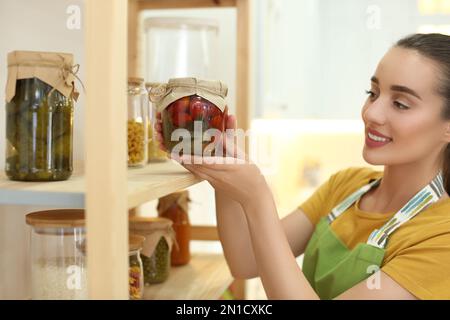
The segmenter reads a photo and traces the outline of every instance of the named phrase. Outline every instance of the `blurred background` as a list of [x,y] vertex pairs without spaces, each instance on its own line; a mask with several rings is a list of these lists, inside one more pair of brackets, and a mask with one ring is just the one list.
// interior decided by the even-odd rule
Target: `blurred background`
[[[369,80],[382,56],[401,37],[418,32],[437,32],[450,34],[450,0],[256,0],[251,3],[251,36],[248,43],[252,53],[249,67],[251,71],[251,126],[252,132],[251,149],[258,152],[257,161],[263,170],[272,189],[281,218],[292,211],[334,172],[350,166],[367,166],[361,155],[364,139],[360,112],[366,96],[364,90],[369,87]],[[231,8],[214,9],[152,10],[145,11],[139,18],[142,27],[141,38],[141,69],[146,81],[164,81],[172,76],[194,76],[221,80],[229,85],[228,101],[233,113],[236,102],[236,10]],[[84,77],[84,59],[83,0],[0,0],[0,89],[6,86],[6,53],[15,50],[30,50],[71,52],[81,66],[79,76]],[[4,207],[0,208],[0,246],[17,246],[17,251],[1,250],[0,269],[5,270],[14,266],[25,265],[26,238],[11,237],[12,232],[18,228],[25,228],[23,215],[38,208]],[[213,189],[206,183],[201,183],[189,189],[191,197],[190,216],[191,224],[216,225]],[[74,151],[76,161],[82,163],[84,155],[84,99],[82,94],[76,106],[75,116]],[[5,272],[0,273],[1,298],[21,297],[27,289],[27,277],[24,266],[24,281],[12,283]],[[250,280],[247,287],[247,299],[257,299],[266,297],[258,280]],[[193,243],[193,251],[222,251],[219,243]],[[143,215],[156,215],[155,201],[140,207],[139,212]],[[5,142],[4,120],[0,125],[0,154],[4,154]],[[81,20],[79,25],[68,24],[68,20],[79,9]],[[0,101],[4,101],[4,91],[0,90]],[[0,118],[4,119],[4,108],[0,108]],[[0,157],[0,166],[4,167],[4,157]],[[14,296],[7,294],[14,291]]]

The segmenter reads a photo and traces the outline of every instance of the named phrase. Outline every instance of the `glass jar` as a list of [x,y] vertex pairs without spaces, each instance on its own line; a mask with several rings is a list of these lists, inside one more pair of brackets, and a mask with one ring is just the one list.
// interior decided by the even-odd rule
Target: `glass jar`
[[128,130],[128,167],[141,167],[147,164],[148,142],[148,104],[149,106],[148,93],[144,84],[144,80],[140,78],[129,78],[128,83],[128,122],[127,126]]
[[218,70],[219,62],[219,23],[217,20],[201,18],[165,17],[150,17],[145,19],[143,23],[145,42],[144,48],[146,57],[144,66],[146,78],[152,81],[160,82],[164,82],[171,78],[180,77],[195,77],[207,79],[214,79],[219,74]]
[[157,208],[159,217],[170,219],[173,223],[173,228],[175,232],[175,237],[177,245],[172,251],[171,256],[171,262],[172,266],[178,266],[188,264],[191,257],[190,250],[191,228],[188,215],[188,206],[189,198],[188,191],[181,191],[169,195],[159,199]]
[[219,81],[209,81],[192,78],[182,78],[178,79],[171,79],[165,88],[165,92],[158,92],[159,96],[151,94],[152,98],[157,101],[158,109],[161,113],[162,123],[163,127],[162,130],[165,146],[169,152],[177,154],[210,155],[217,154],[215,148],[216,139],[221,137],[221,133],[225,130],[228,109],[226,105],[225,98],[227,94],[227,87]]
[[170,271],[170,254],[172,246],[172,242],[174,237],[171,220],[160,218],[136,217],[131,217],[129,222],[130,228],[130,232],[144,236],[145,240],[141,256],[143,264],[144,276],[144,281],[145,285],[149,285],[164,282],[169,277]]
[[57,56],[51,53],[13,52],[8,55],[8,75],[6,113],[6,155],[5,168],[6,174],[11,180],[28,181],[53,181],[66,180],[71,176],[73,168],[73,132],[74,90],[73,83],[69,82],[73,75],[68,71],[72,64],[72,55],[64,54]]
[[85,223],[84,210],[66,209],[64,210],[55,210],[34,212],[26,215],[26,223],[31,226],[30,248],[31,256],[31,285],[32,299],[43,300],[67,300],[88,299],[88,295],[86,271],[87,266],[85,246]]
[[[148,148],[148,163],[155,162],[164,162],[168,160],[167,153],[161,149],[160,144],[156,138],[156,131],[154,130],[154,126],[156,122],[156,107],[154,103],[152,103],[149,97],[150,102],[149,105],[149,118],[148,135],[149,139]],[[151,89],[159,86],[159,83],[146,83],[146,88],[150,96]]]
[[129,296],[131,300],[138,300],[143,298],[144,290],[144,283],[143,266],[142,261],[140,256],[140,252],[142,248],[143,243],[145,239],[144,237],[138,235],[130,234],[129,237]]

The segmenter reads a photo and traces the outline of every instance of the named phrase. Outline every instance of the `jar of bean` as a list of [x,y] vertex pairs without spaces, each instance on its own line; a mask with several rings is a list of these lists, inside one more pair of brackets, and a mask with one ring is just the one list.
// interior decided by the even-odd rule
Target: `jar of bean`
[[143,264],[144,281],[145,285],[149,285],[164,282],[168,278],[170,271],[170,261],[172,246],[174,239],[174,232],[172,228],[172,221],[168,219],[162,218],[136,217],[130,217],[129,225],[131,232],[145,237],[142,250],[140,254]]

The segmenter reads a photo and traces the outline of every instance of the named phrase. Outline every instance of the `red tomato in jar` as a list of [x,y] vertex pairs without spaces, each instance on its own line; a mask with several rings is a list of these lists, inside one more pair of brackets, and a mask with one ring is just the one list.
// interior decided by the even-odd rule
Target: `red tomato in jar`
[[191,102],[190,109],[190,114],[193,120],[202,120],[204,115],[204,105],[203,103],[199,101],[194,101],[196,102]]
[[170,106],[172,115],[176,113],[189,113],[190,103],[190,97],[185,97],[173,102]]
[[193,120],[191,116],[192,115],[190,115],[186,113],[176,113],[172,115],[172,122],[174,126],[184,128],[191,124]]
[[221,131],[224,131],[224,126],[223,119],[222,115],[219,115],[215,116],[211,119],[210,123],[209,123],[211,127],[217,129]]
[[213,104],[211,102],[208,106],[208,116],[212,117],[220,116],[222,113],[220,109]]

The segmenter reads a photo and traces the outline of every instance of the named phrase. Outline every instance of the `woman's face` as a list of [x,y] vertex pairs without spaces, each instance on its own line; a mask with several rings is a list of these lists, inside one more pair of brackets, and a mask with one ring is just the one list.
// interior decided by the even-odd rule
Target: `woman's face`
[[438,83],[438,69],[432,61],[413,50],[395,47],[388,51],[379,64],[374,75],[371,80],[371,88],[368,93],[368,98],[362,110],[362,116],[365,126],[365,143],[363,151],[363,158],[369,163],[375,165],[389,165],[410,164],[427,159],[433,161],[439,159],[440,153],[449,140],[446,134],[449,122],[441,118],[441,114],[444,104],[444,99],[437,93]]

